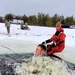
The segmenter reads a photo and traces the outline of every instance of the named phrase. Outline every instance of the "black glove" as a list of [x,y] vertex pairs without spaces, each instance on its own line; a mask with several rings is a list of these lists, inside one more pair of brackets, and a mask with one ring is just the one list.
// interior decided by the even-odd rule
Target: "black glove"
[[57,45],[54,43],[52,43],[51,46],[54,47]]
[[46,39],[46,43],[50,43],[51,42],[49,38],[47,41]]
[[47,40],[41,43],[43,44],[50,43],[51,42],[49,38],[48,40]]
[[42,42],[42,44],[46,44],[46,42]]

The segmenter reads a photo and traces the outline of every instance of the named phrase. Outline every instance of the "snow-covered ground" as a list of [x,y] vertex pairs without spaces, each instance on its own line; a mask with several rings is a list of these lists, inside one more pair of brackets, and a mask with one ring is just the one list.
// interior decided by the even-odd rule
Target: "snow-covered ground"
[[[29,26],[30,30],[22,30],[20,29],[20,25],[16,25],[12,24],[11,25],[10,31],[11,29],[10,33],[10,37],[8,37],[7,32],[5,26],[5,24],[1,23],[0,24],[0,40],[4,39],[5,38],[11,38],[23,40],[35,41],[39,43],[40,43],[45,40],[50,38],[55,32],[55,28],[51,27],[47,27],[33,26]],[[64,29],[66,36],[66,46],[71,46],[71,47],[75,46],[74,42],[75,38],[75,29]]]
[[[11,24],[10,33],[10,35],[7,34],[6,28],[4,23],[0,23],[0,40],[1,44],[0,48],[1,52],[0,54],[7,53],[14,53],[4,48],[3,49],[3,45],[12,49],[13,51],[15,48],[15,52],[20,53],[27,52],[25,51],[24,50],[29,48],[30,47],[31,50],[27,51],[30,52],[28,51],[33,52],[34,52],[37,44],[41,43],[43,41],[50,38],[55,32],[56,31],[55,28],[51,27],[47,27],[35,26],[29,26],[30,30],[22,30],[20,29],[20,25],[17,25]],[[74,43],[75,37],[75,29],[64,29],[66,36],[66,40],[65,38],[66,44],[65,42],[66,47],[62,53],[63,54],[57,53],[55,54],[61,57],[66,60],[66,59],[74,63],[75,63],[75,57],[74,59],[75,55],[75,49],[74,51],[75,47],[75,41]],[[30,42],[30,43],[29,47],[28,45],[26,45],[28,41]],[[33,47],[31,49],[30,45],[31,46]],[[15,44],[14,42],[15,40]],[[35,42],[36,44],[34,44]],[[24,46],[28,46],[26,47]]]

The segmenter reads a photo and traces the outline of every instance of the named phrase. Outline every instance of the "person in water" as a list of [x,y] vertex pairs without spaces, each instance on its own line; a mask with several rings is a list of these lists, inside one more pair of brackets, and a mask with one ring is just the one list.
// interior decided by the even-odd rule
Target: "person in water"
[[33,55],[38,56],[44,56],[46,52],[46,46],[42,44],[41,44],[37,45],[37,46],[35,50],[35,54]]

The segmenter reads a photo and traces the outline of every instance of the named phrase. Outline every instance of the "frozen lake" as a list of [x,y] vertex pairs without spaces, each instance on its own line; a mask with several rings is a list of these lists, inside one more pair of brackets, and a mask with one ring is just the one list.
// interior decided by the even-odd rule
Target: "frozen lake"
[[[6,64],[6,68],[5,67],[2,68],[2,69],[0,69],[1,72],[5,72],[6,68],[11,68],[8,66],[8,64],[11,64],[13,62],[13,63],[16,63],[18,61],[18,62],[21,62],[23,58],[24,59],[25,57],[31,57],[33,54],[27,54],[27,53],[34,53],[35,49],[36,48],[37,44],[40,44],[43,41],[50,38],[54,33],[55,32],[55,28],[53,28],[51,27],[50,29],[49,27],[38,27],[38,26],[29,26],[29,28],[32,29],[27,31],[27,30],[21,30],[19,26],[16,25],[13,25],[13,24],[11,25],[11,32],[10,35],[7,35],[6,29],[3,23],[0,23],[0,29],[2,30],[0,31],[0,67],[1,67]],[[75,43],[74,43],[74,40],[75,40],[75,33],[74,32],[75,32],[75,30],[74,29],[64,29],[67,37],[66,37],[66,46],[63,52],[60,53],[55,53],[55,55],[56,55],[62,58],[63,60],[66,60],[67,62],[66,63],[68,65],[68,69],[70,69],[72,74],[71,75],[74,75],[75,74],[74,72],[75,72],[75,65],[74,65],[75,64],[75,58],[74,57],[75,57]],[[3,68],[5,69],[4,71],[2,71]],[[68,60],[70,63],[68,63]],[[3,62],[6,62],[3,64]],[[3,74],[3,75],[6,75],[6,74]],[[73,64],[70,64],[73,63]],[[18,60],[16,61],[16,60]],[[2,62],[1,62],[2,61]],[[64,64],[65,65],[65,64]]]
[[8,54],[21,53],[34,53],[35,49],[37,44],[31,41],[18,40],[14,39],[2,39],[4,40],[0,40],[0,54]]
[[[0,54],[11,54],[18,53],[16,54],[23,53],[34,53],[35,50],[38,43],[31,41],[21,40],[17,39],[19,40],[15,39],[2,39],[4,40],[0,40]],[[68,61],[72,63],[75,63],[75,56],[74,58],[75,54],[75,49],[74,51],[75,48],[71,46],[70,48],[70,46],[66,46],[66,47],[63,52],[59,53],[56,53],[54,54],[62,58],[63,59]]]

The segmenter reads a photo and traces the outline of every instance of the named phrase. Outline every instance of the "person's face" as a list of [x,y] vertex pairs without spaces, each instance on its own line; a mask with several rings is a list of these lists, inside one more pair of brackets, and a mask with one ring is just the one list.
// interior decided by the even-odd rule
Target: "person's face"
[[35,52],[36,57],[37,56],[42,55],[44,55],[44,51],[45,52],[40,46],[37,46]]
[[60,27],[56,26],[56,31],[59,31],[60,29]]

